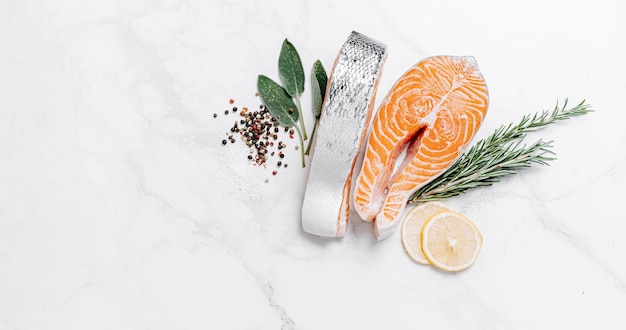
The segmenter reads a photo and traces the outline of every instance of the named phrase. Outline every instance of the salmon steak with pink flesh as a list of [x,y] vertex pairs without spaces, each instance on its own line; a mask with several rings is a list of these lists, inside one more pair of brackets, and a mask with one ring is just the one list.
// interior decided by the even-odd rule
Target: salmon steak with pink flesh
[[[462,154],[478,130],[486,114],[488,105],[488,92],[486,84],[473,57],[435,56],[421,61],[404,74],[395,84],[382,103],[374,118],[368,137],[362,164],[356,183],[353,198],[354,209],[364,221],[374,221],[374,228],[377,239],[381,240],[391,235],[400,222],[400,218],[410,197],[421,187],[429,182],[451,166]],[[405,154],[401,163],[396,165],[396,161],[401,154]]]

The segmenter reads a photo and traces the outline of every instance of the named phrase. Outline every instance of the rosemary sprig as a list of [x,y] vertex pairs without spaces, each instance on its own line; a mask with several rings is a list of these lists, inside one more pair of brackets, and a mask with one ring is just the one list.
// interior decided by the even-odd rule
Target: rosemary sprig
[[567,109],[568,100],[566,98],[562,106],[556,105],[553,110],[524,116],[519,123],[504,125],[497,129],[488,137],[479,141],[464,154],[449,168],[436,178],[418,190],[411,198],[409,202],[420,202],[440,200],[461,194],[470,189],[491,185],[505,176],[516,173],[521,169],[529,167],[534,163],[544,165],[555,159],[555,153],[551,150],[553,142],[540,140],[528,146],[522,143],[527,133],[535,131],[556,122],[583,115],[593,111],[590,105],[586,104],[584,100],[574,107]]

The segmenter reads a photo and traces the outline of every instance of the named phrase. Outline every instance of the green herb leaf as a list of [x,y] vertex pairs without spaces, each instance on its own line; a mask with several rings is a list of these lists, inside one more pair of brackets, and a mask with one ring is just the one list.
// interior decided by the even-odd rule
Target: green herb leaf
[[272,116],[276,118],[281,125],[288,127],[295,126],[299,118],[299,113],[292,99],[285,89],[271,79],[263,75],[259,75],[257,81],[257,87],[260,97]]
[[316,60],[313,65],[312,74],[312,91],[313,107],[313,111],[315,118],[320,118],[322,105],[325,95],[328,78],[325,70],[320,60]]
[[320,117],[321,115],[321,110],[323,101],[323,97],[321,93],[321,89],[319,83],[315,79],[314,76],[311,82],[312,90],[312,107],[313,113],[316,119]]
[[304,71],[300,57],[294,46],[285,38],[280,52],[278,65],[279,67],[279,75],[285,89],[293,97],[297,97],[303,93],[305,80]]
[[319,85],[321,90],[322,98],[324,98],[325,97],[328,78],[327,74],[320,60],[319,59],[314,62],[312,72]]

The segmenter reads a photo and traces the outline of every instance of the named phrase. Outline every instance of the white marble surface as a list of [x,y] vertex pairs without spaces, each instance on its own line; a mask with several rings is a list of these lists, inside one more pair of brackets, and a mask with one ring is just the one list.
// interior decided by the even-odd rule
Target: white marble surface
[[[626,137],[623,95],[626,91],[626,4],[622,1],[526,1],[513,6],[500,1],[467,2],[321,1],[95,1],[64,0],[58,1],[0,0],[0,329],[626,329],[626,220],[623,198],[626,181]],[[299,210],[307,171],[299,167],[293,141],[288,141],[287,168],[272,177],[270,168],[254,167],[244,158],[248,150],[240,143],[223,147],[220,142],[233,120],[222,115],[232,97],[238,106],[256,107],[255,80],[259,72],[277,78],[276,61],[282,39],[289,38],[299,50],[307,70],[317,57],[329,69],[339,48],[352,29],[388,44],[389,55],[379,87],[379,102],[398,76],[421,58],[436,54],[474,55],[489,85],[491,105],[479,137],[528,113],[549,108],[567,96],[574,103],[586,98],[597,112],[546,129],[532,138],[554,139],[558,158],[550,167],[535,167],[494,186],[448,200],[451,205],[476,220],[486,239],[478,262],[467,271],[451,275],[413,263],[403,252],[398,233],[383,242],[375,242],[370,224],[353,218],[345,239],[318,240],[300,231]],[[310,129],[312,118],[307,111],[306,122]]]

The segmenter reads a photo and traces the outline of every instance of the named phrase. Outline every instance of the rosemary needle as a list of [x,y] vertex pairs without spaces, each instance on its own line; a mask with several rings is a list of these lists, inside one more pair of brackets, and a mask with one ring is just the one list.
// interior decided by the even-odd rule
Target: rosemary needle
[[432,181],[422,187],[414,193],[409,202],[421,202],[445,199],[463,193],[469,189],[491,185],[496,182],[500,181],[502,177],[515,173],[534,164],[546,165],[556,157],[552,150],[552,141],[539,140],[530,145],[522,144],[527,134],[559,121],[583,115],[593,111],[590,105],[586,104],[584,100],[572,108],[567,108],[568,101],[566,98],[562,106],[556,105],[552,111],[545,110],[540,113],[524,116],[519,123],[504,125],[497,129],[488,137],[479,141],[457,160],[453,165]]

